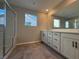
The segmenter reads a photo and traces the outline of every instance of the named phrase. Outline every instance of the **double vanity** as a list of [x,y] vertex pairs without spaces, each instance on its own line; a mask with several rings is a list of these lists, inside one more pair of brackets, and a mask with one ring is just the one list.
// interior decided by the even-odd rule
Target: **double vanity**
[[77,29],[53,29],[51,30],[45,30],[41,31],[42,41],[49,46],[55,50],[59,53],[66,57],[66,58],[71,59],[79,59],[79,30]]

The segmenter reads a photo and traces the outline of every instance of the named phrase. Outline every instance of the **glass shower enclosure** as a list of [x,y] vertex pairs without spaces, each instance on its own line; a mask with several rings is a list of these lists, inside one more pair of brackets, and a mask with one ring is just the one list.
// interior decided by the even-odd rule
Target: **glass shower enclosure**
[[15,36],[16,32],[16,13],[11,7],[8,3],[7,1],[1,0],[0,1],[0,59],[3,59],[4,56],[8,54],[7,53],[11,50],[11,47],[12,49],[15,43],[15,38],[16,34]]

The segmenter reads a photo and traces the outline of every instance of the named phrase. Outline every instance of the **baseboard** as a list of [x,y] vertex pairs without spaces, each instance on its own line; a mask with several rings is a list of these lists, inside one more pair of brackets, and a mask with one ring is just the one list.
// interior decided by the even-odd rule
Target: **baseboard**
[[21,45],[29,44],[38,43],[42,41],[34,41],[32,42],[27,42],[16,44],[16,46]]
[[3,59],[7,59],[9,56],[13,51],[16,47],[15,45],[7,54],[8,55],[5,55]]

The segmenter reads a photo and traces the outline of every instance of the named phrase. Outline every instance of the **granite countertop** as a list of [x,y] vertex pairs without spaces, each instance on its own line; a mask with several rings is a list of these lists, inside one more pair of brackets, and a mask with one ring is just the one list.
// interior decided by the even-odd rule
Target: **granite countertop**
[[[79,29],[50,29],[50,30],[47,30],[47,31],[52,31],[52,32],[75,33],[79,34]],[[44,31],[44,30],[43,30]],[[46,30],[45,30],[46,31]]]

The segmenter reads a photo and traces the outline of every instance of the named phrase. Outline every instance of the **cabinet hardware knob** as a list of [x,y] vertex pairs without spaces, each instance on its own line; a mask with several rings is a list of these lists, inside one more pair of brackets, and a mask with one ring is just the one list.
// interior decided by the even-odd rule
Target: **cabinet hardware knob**
[[74,47],[74,41],[72,41],[72,47]]
[[77,48],[77,42],[75,42],[75,48]]

